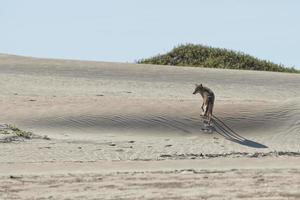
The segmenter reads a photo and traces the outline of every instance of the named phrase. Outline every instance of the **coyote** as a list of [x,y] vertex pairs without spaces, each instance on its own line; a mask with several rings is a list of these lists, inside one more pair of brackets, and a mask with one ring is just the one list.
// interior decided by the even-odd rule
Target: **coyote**
[[208,117],[208,124],[210,124],[213,114],[212,115],[213,109],[214,104],[215,96],[211,89],[208,88],[203,86],[202,84],[198,85],[196,83],[196,87],[194,92],[192,93],[195,94],[200,93],[203,99],[203,102],[201,108],[203,112],[202,114],[204,117]]

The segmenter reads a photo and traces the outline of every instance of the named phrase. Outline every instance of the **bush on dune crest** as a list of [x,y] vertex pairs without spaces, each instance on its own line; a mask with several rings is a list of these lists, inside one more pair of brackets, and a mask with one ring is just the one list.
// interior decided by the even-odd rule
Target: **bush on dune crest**
[[244,53],[226,49],[216,48],[201,45],[188,44],[184,45],[179,45],[169,52],[165,54],[159,55],[146,59],[142,59],[137,61],[138,63],[149,64],[166,65],[187,66],[202,67],[213,68],[234,69],[251,70],[270,71],[283,72],[300,73],[300,71],[293,68],[288,68],[278,64],[273,63],[269,61],[263,60],[258,59],[254,57]]

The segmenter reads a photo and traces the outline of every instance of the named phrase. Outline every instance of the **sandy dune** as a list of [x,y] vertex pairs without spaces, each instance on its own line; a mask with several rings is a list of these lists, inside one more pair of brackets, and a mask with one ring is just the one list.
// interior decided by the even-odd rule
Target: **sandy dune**
[[[60,163],[69,162],[74,163],[104,162],[118,161],[118,165],[128,161],[136,162],[162,160],[186,161],[211,158],[218,159],[237,159],[265,157],[276,159],[281,157],[294,158],[299,162],[300,150],[300,75],[296,74],[194,68],[184,67],[159,66],[113,63],[64,60],[40,59],[0,54],[0,123],[15,124],[19,127],[39,135],[48,135],[52,140],[27,140],[23,142],[7,143],[0,143],[0,168],[4,170],[8,162],[11,169],[18,169],[18,165],[26,163]],[[192,95],[195,83],[202,83],[214,89],[216,96],[214,128],[208,129],[200,116],[201,97]],[[297,192],[290,195],[284,189],[280,194],[276,192],[278,199],[299,197]],[[258,170],[263,171],[269,169],[266,163],[266,169],[256,169],[250,172],[243,171],[239,172],[250,178]],[[283,176],[294,176],[294,172],[285,174],[284,169],[294,168],[287,165],[281,171]],[[1,185],[9,184],[3,175]],[[213,192],[209,195],[217,199],[221,197]],[[270,166],[270,173],[275,176],[274,167]],[[299,182],[293,178],[295,186],[299,188]],[[60,195],[54,197],[63,199],[64,195],[57,191]],[[62,182],[69,177],[63,173]],[[197,199],[197,195],[186,197]],[[175,181],[181,177],[176,174]],[[116,179],[125,177],[116,175]],[[149,199],[158,197],[149,195]],[[13,199],[13,194],[6,196]],[[188,177],[181,176],[183,181]],[[160,171],[157,166],[154,171]],[[169,173],[175,173],[173,168]],[[131,200],[135,195],[129,195]],[[109,193],[105,198],[110,199]],[[26,175],[30,182],[30,175]]]

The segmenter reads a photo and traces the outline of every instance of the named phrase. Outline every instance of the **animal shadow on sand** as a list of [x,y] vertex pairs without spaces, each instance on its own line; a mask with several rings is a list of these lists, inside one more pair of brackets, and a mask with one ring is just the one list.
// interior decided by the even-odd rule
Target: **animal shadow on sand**
[[226,139],[239,144],[254,148],[268,148],[267,146],[257,142],[250,140],[247,139],[237,133],[233,130],[227,125],[219,118],[214,115],[212,121],[215,126],[213,127],[211,127],[213,131],[215,131]]

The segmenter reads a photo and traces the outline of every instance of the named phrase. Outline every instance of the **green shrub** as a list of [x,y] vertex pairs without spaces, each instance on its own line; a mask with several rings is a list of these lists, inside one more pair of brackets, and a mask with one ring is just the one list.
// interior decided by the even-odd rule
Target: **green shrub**
[[215,68],[234,69],[253,70],[270,71],[283,72],[300,73],[300,71],[294,68],[288,68],[280,64],[276,64],[266,60],[261,60],[252,56],[243,53],[225,49],[209,47],[208,46],[189,44],[184,45],[180,45],[174,48],[169,52],[165,54],[160,54],[156,56],[146,59],[141,59],[137,61],[137,63],[150,64],[164,65],[187,66]]
[[13,132],[16,136],[25,138],[30,139],[32,135],[32,132],[20,130],[20,129],[13,125],[9,125],[9,129],[13,131]]

